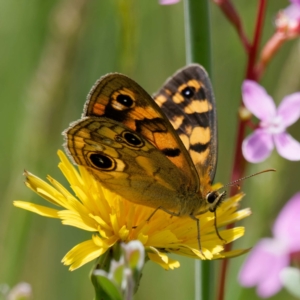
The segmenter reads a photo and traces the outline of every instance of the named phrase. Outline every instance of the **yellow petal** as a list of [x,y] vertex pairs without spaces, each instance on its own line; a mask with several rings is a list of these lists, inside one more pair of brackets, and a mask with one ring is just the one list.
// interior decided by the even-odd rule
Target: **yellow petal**
[[61,206],[61,201],[58,200],[64,196],[53,187],[49,184],[39,178],[28,172],[25,172],[26,178],[25,184],[28,187],[36,193],[38,194],[46,200],[57,206]]
[[230,258],[239,256],[244,254],[250,251],[252,249],[250,248],[246,249],[242,249],[234,250],[226,252],[221,253],[218,255],[216,255],[216,258]]
[[95,223],[92,219],[89,220],[90,222],[83,220],[82,216],[75,211],[63,210],[58,212],[59,217],[62,219],[62,223],[65,225],[73,226],[84,230],[94,232],[99,231],[97,230],[97,226]]
[[50,208],[32,203],[23,201],[15,201],[13,202],[14,206],[33,212],[45,217],[55,218],[59,218],[58,213],[59,211],[55,209]]
[[74,247],[66,254],[62,260],[62,263],[64,263],[64,265],[71,265],[69,269],[71,271],[72,271],[91,261],[95,259],[107,251],[108,248],[100,247],[96,246],[92,239],[79,244]]
[[82,185],[83,183],[82,179],[79,174],[75,168],[70,162],[66,156],[63,151],[59,150],[58,151],[57,153],[61,161],[62,162],[58,165],[62,172],[69,182],[73,185]]
[[154,252],[148,252],[147,254],[150,260],[151,260],[154,262],[155,262],[161,266],[166,270],[172,269],[180,267],[180,263],[177,261],[170,258],[165,254],[160,252],[155,249],[155,251],[152,247],[152,250],[154,250]]

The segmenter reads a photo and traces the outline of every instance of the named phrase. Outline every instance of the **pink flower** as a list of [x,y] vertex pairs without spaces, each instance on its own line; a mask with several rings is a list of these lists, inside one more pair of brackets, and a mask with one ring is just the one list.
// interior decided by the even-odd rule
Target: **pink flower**
[[290,0],[291,4],[286,8],[283,10],[279,11],[279,12],[276,17],[275,23],[278,31],[286,35],[287,38],[291,39],[296,37],[300,35],[300,1],[298,0]]
[[243,154],[246,160],[253,163],[261,162],[267,158],[275,147],[280,155],[285,158],[293,161],[300,160],[300,143],[294,139],[291,135],[286,132],[286,128],[296,122],[300,116],[300,92],[285,96],[277,109],[273,100],[267,93],[264,88],[254,81],[249,80],[245,80],[242,86],[242,94],[245,107],[255,116],[260,119],[259,128],[257,129],[243,141],[242,148]]
[[257,286],[257,294],[261,297],[266,298],[275,294],[281,289],[283,285],[281,273],[289,266],[291,258],[291,254],[300,251],[300,193],[296,193],[285,205],[279,214],[273,226],[272,230],[274,237],[272,238],[262,238],[259,242],[251,251],[239,274],[239,281],[241,285],[248,287]]
[[159,0],[159,4],[164,5],[169,5],[178,3],[180,0]]

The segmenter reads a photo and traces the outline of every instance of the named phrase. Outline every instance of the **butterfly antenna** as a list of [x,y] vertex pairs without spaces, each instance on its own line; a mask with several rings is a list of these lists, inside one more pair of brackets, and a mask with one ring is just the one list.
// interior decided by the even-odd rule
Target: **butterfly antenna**
[[246,176],[242,178],[236,180],[223,186],[222,188],[224,188],[228,186],[236,185],[236,183],[243,181],[254,176],[256,176],[263,173],[270,172],[274,172],[277,170],[275,169],[268,169],[261,171],[248,176]]

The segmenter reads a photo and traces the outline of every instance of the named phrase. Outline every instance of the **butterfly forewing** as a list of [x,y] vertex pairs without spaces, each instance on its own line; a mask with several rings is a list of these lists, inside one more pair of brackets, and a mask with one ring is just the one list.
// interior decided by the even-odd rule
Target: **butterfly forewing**
[[180,187],[182,191],[188,190],[189,180],[170,160],[166,159],[165,155],[149,142],[141,135],[118,122],[104,117],[86,117],[72,124],[70,128],[65,131],[66,141],[66,147],[76,163],[80,165],[84,165],[93,175],[97,179],[107,188],[114,191],[126,199],[133,202],[156,208],[163,204],[164,208],[179,211],[181,210],[178,191]]
[[194,163],[200,178],[201,184],[211,184],[215,175],[217,159],[217,140],[216,107],[211,84],[208,76],[205,70],[200,65],[194,64],[180,70],[172,77],[168,79],[159,92],[155,95],[154,99],[164,113],[168,118],[188,151]]
[[153,99],[147,92],[134,81],[127,77],[121,74],[113,73],[103,77],[95,84],[90,93],[84,110],[83,117],[105,117],[121,123],[130,129],[140,134],[149,141],[169,159],[174,164],[182,171],[189,180],[189,185],[192,190],[199,191],[199,179],[194,165],[182,142],[175,131],[167,118]]

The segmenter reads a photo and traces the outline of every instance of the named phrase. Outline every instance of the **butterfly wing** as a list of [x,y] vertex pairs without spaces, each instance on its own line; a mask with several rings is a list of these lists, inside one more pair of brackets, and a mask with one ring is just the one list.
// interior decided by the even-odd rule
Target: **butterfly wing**
[[169,160],[180,169],[183,174],[188,178],[188,185],[192,191],[199,191],[199,180],[197,172],[193,163],[185,147],[167,118],[149,94],[133,80],[121,74],[113,73],[100,78],[96,83],[89,94],[84,110],[83,117],[104,117],[121,123],[138,134],[151,143]]
[[66,148],[77,164],[85,166],[106,188],[114,191],[129,201],[156,208],[162,206],[167,209],[180,211],[180,205],[176,198],[178,194],[177,192],[180,188],[184,190],[189,184],[188,179],[182,171],[166,158],[164,154],[140,134],[130,129],[123,124],[116,121],[103,117],[86,117],[74,123],[64,133],[66,141]]
[[172,77],[168,79],[159,92],[155,95],[154,99],[164,113],[168,118],[188,151],[193,161],[199,175],[202,184],[210,185],[213,181],[216,169],[217,159],[217,135],[216,106],[211,84],[207,72],[199,65],[193,64],[180,70]]

